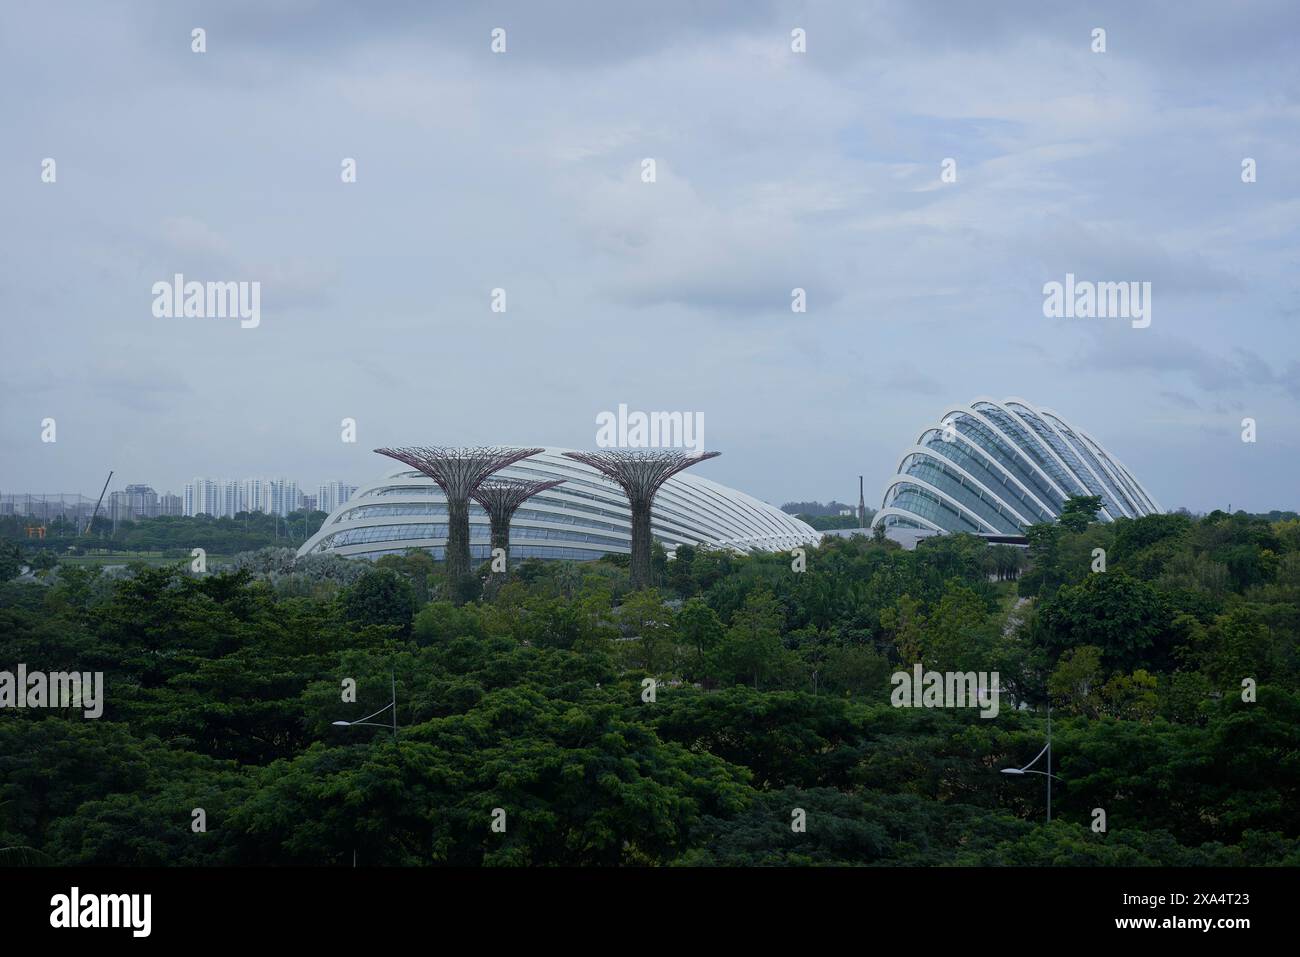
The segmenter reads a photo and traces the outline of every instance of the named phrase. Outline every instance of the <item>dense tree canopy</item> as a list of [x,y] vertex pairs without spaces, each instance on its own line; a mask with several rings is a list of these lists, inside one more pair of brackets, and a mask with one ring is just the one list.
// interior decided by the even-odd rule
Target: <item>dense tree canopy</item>
[[[0,667],[104,672],[104,715],[93,720],[71,707],[0,712],[0,846],[24,849],[6,860],[92,864],[351,864],[391,865],[682,864],[1300,864],[1300,522],[1225,515],[1161,515],[1099,524],[1093,503],[1082,501],[1056,524],[1031,527],[1029,554],[959,535],[927,540],[912,552],[862,536],[808,549],[803,571],[784,553],[743,556],[683,546],[672,561],[658,553],[656,588],[630,592],[625,563],[520,563],[512,582],[465,604],[424,553],[366,563],[273,549],[241,556],[228,568],[197,575],[186,562],[113,574],[62,565],[36,579],[0,583]],[[917,667],[945,672],[999,672],[1003,706],[992,720],[973,709],[892,707],[890,675]],[[1052,705],[1055,813],[1046,827],[1042,788],[998,770],[1026,763],[1041,750]],[[383,710],[396,684],[397,728],[335,725]],[[1107,831],[1091,829],[1097,807],[1107,811]]]

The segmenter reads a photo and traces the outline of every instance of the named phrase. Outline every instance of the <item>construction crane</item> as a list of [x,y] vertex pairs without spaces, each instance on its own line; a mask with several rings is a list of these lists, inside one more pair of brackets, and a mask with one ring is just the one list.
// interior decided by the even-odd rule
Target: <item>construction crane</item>
[[84,534],[89,534],[93,526],[93,522],[96,518],[106,490],[114,472],[111,469],[102,489],[94,510],[87,524]]

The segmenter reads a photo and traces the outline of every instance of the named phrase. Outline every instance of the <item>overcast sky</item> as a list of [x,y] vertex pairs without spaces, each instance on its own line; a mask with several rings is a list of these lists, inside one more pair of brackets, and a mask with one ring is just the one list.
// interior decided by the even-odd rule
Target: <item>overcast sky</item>
[[[526,444],[593,447],[596,414],[619,406],[703,413],[706,445],[724,453],[697,472],[778,504],[789,499],[855,500],[860,473],[873,507],[904,448],[951,406],[982,396],[1018,396],[1055,410],[1112,449],[1165,507],[1297,508],[1300,483],[1300,13],[1295,2],[1060,3],[464,2],[325,3],[306,0],[6,4],[0,13],[0,298],[4,337],[0,396],[0,490],[97,493],[105,475],[177,492],[192,476],[370,480],[391,464],[369,450],[385,444]],[[188,279],[261,282],[261,322],[154,317],[152,284],[180,272]],[[1152,282],[1151,326],[1115,320],[1044,317],[1043,283],[1078,279]],[[357,419],[358,443],[340,441],[342,418]],[[807,313],[790,311],[792,288],[807,289]],[[356,158],[357,183],[341,182],[343,158]],[[192,28],[205,28],[207,53],[191,52]],[[1258,442],[1240,440],[1245,416],[1257,420]],[[957,182],[940,182],[943,159],[956,159]],[[57,420],[57,442],[40,441],[44,418]],[[807,53],[791,51],[792,29],[806,30]],[[1257,161],[1257,183],[1241,182],[1245,157]],[[43,159],[56,160],[57,182],[41,182]],[[496,287],[507,290],[506,313],[489,308]],[[642,182],[642,159],[655,158],[657,181]],[[1091,52],[1095,27],[1106,29],[1106,53]],[[495,27],[506,30],[506,53],[490,50]]]

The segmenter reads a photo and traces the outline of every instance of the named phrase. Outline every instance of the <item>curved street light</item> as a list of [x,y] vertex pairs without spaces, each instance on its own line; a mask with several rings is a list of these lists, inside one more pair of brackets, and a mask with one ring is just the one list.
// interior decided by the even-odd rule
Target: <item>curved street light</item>
[[[1051,773],[1051,708],[1049,703],[1047,711],[1047,742],[1044,747],[1035,758],[1022,767],[1018,768],[1001,768],[1001,773],[1011,775],[1039,774],[1047,778],[1046,784],[1047,788],[1046,821],[1050,823],[1051,819],[1051,785],[1053,780],[1061,780]],[[1033,766],[1045,755],[1047,759],[1046,771],[1032,770]]]
[[[340,720],[332,722],[332,726],[341,727],[370,726],[390,727],[390,725],[373,722],[369,719],[377,716],[387,710],[391,710],[391,728],[395,744],[397,743],[396,700],[395,677],[395,669],[390,671],[392,698],[390,703],[372,714],[354,721],[346,721]],[[354,847],[353,852],[353,867],[357,868],[357,853]]]
[[392,699],[390,703],[372,714],[354,721],[345,721],[341,720],[332,722],[333,726],[340,727],[369,726],[390,727],[390,724],[382,724],[370,721],[369,719],[377,716],[387,710],[391,710],[391,728],[395,742],[397,739],[398,731],[396,719],[396,705],[395,670],[390,675],[392,683]]

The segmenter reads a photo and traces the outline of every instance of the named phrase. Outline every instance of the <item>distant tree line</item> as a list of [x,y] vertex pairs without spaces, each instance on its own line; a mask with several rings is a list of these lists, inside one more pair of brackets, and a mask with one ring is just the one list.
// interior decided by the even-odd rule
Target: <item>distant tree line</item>
[[181,558],[197,546],[212,554],[231,555],[270,546],[298,547],[320,528],[326,517],[324,512],[299,510],[284,517],[258,512],[242,512],[233,517],[193,516],[162,516],[114,523],[102,515],[96,517],[88,532],[60,517],[48,523],[44,538],[30,537],[26,530],[35,520],[24,516],[5,516],[0,519],[0,541],[11,542],[33,561],[43,553],[77,554],[92,550],[132,552],[159,552]]
[[839,516],[843,510],[851,510],[856,516],[856,506],[852,506],[832,500],[825,504],[813,501],[805,502],[787,502],[781,506],[781,510],[788,514],[806,517]]

